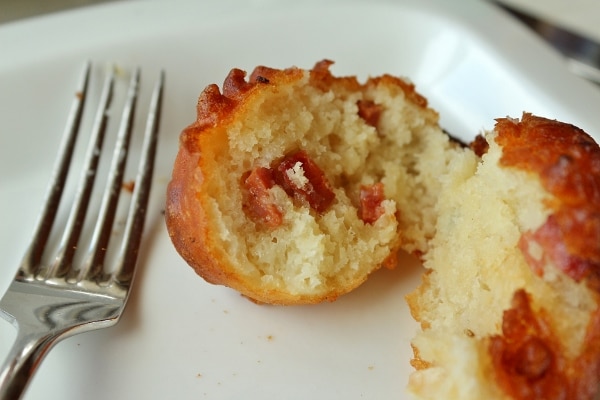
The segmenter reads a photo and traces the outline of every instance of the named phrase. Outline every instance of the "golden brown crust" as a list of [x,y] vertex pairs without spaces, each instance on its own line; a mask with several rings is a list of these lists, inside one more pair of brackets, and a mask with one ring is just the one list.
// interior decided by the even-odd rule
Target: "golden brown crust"
[[202,179],[200,171],[196,174],[191,174],[187,172],[195,169],[199,160],[199,154],[191,154],[186,147],[182,147],[175,159],[172,179],[167,188],[168,195],[167,208],[165,214],[167,225],[171,239],[183,258],[189,262],[207,281],[217,284],[229,280],[233,277],[227,275],[225,271],[218,268],[218,257],[214,254],[207,253],[204,249],[209,248],[211,238],[205,223],[206,219],[203,208],[197,206],[198,199],[190,188],[196,187]]
[[[499,119],[496,126],[497,136],[496,141],[503,147],[502,166],[514,167],[536,174],[544,187],[554,198],[549,205],[553,211],[545,223],[534,232],[524,232],[520,242],[520,247],[528,263],[538,275],[542,276],[544,265],[553,265],[577,282],[585,279],[589,288],[600,294],[600,149],[590,136],[575,126],[525,113],[520,121],[509,119]],[[600,307],[593,312],[589,321],[583,347],[578,356],[572,359],[566,358],[560,341],[544,314],[552,310],[532,310],[528,296],[522,291],[517,291],[512,308],[504,313],[502,334],[491,338],[490,350],[499,384],[513,399],[561,398],[568,399],[590,399],[597,391],[600,378],[600,347],[597,343],[600,336]],[[543,257],[532,257],[527,250],[533,241],[543,249]],[[535,342],[536,346],[526,346]]]
[[[262,66],[256,67],[246,80],[246,72],[239,69],[232,69],[224,81],[221,92],[217,85],[208,85],[198,98],[196,121],[184,129],[180,137],[180,147],[174,164],[173,175],[167,190],[166,222],[170,237],[179,253],[196,272],[209,282],[229,286],[257,302],[276,304],[304,304],[335,300],[339,296],[360,285],[368,276],[358,276],[346,281],[343,287],[332,287],[321,295],[290,294],[284,287],[279,289],[266,289],[258,283],[260,278],[241,275],[228,261],[228,257],[216,242],[213,224],[215,217],[208,212],[211,206],[204,193],[211,193],[210,183],[203,178],[217,170],[215,158],[228,152],[228,136],[226,131],[240,115],[253,114],[247,108],[254,106],[253,99],[260,97],[273,88],[290,87],[303,80],[308,79],[308,85],[326,92],[337,90],[347,92],[362,92],[381,84],[393,86],[392,90],[404,93],[408,101],[434,115],[433,111],[427,109],[427,101],[415,91],[414,85],[390,76],[370,79],[362,85],[355,77],[334,77],[329,70],[332,61],[325,60],[318,62],[309,72],[295,67],[281,70]],[[254,176],[248,183],[243,180],[251,175],[248,169],[248,174],[239,176],[240,187],[246,187],[245,203],[241,205],[249,216],[255,219],[262,215],[272,219],[271,224],[262,224],[273,228],[281,224],[279,211],[268,204],[266,192],[269,188],[260,188],[260,176]],[[387,266],[395,265],[399,237],[390,247],[390,255],[380,264]],[[322,213],[326,207],[315,207],[311,202],[311,207]],[[310,164],[305,160],[302,164],[307,168]]]
[[[421,284],[412,292],[405,296],[405,299],[409,307],[409,309],[413,318],[420,323],[421,330],[425,331],[430,328],[429,322],[423,319],[421,314],[423,310],[420,306],[419,299],[424,297],[426,290],[432,286],[431,277],[433,270],[429,269],[425,269],[421,277]],[[416,355],[415,353],[415,358],[419,358]]]
[[[202,153],[209,154],[218,153],[217,147],[224,146],[224,136],[213,135],[209,138],[204,138],[204,132],[224,123],[244,102],[251,95],[252,91],[273,80],[280,82],[298,79],[303,75],[296,67],[283,71],[262,67],[257,67],[248,81],[245,80],[246,72],[233,68],[224,81],[222,94],[217,85],[213,84],[206,87],[199,97],[197,108],[197,120],[183,131],[180,138],[180,147],[174,163],[172,177],[167,189],[167,206],[165,217],[169,234],[175,247],[184,260],[201,276],[210,283],[231,286],[257,302],[274,303],[282,302],[291,303],[305,303],[304,299],[298,298],[294,299],[282,294],[252,292],[248,290],[249,284],[225,261],[226,257],[214,243],[214,238],[207,225],[207,220],[205,198],[199,194],[205,172],[215,169],[208,164],[212,161],[201,157]],[[314,302],[326,300],[318,299]]]
[[[539,177],[542,185],[553,197],[549,205],[552,211],[547,220],[536,231],[523,233],[519,245],[528,264],[542,280],[544,266],[552,265],[577,282],[585,280],[589,288],[600,293],[600,149],[590,136],[575,126],[525,113],[521,120],[499,119],[496,126],[496,141],[504,148],[500,164],[505,167],[515,167],[532,173]],[[545,315],[553,311],[542,308],[534,311],[525,290],[516,291],[512,307],[504,313],[502,334],[491,337],[489,349],[498,383],[515,400],[546,398],[559,399],[589,399],[597,392],[600,379],[600,346],[597,341],[600,336],[600,307],[593,311],[588,324],[582,349],[575,358],[566,357],[562,343],[569,338],[559,337]],[[532,256],[528,251],[532,242],[542,249],[541,256]],[[600,299],[596,293],[596,305]]]
[[554,211],[546,223],[535,232],[529,234],[529,240],[536,240],[545,250],[555,265],[577,281],[585,279],[594,290],[600,292],[600,147],[582,130],[572,125],[524,113],[520,121],[506,118],[497,120],[496,129],[498,135],[496,140],[503,148],[502,165],[518,168],[535,174],[540,177],[543,186],[556,200],[550,205]]
[[411,366],[416,370],[424,370],[428,368],[432,367],[432,364],[428,362],[421,359],[420,355],[419,348],[412,344],[411,345],[413,353],[413,357],[410,361]]
[[573,359],[567,358],[560,340],[546,315],[550,310],[533,310],[528,294],[522,289],[515,293],[511,308],[504,312],[501,334],[490,337],[489,350],[497,383],[513,400],[560,399],[566,400],[589,399],[597,392],[597,386],[600,379],[600,346],[598,342],[600,335],[600,308],[594,312],[589,322],[583,348],[579,356]]
[[[368,277],[366,273],[320,294],[292,294],[283,286],[263,286],[255,276],[242,274],[229,262],[228,255],[215,236],[214,221],[220,217],[211,214],[211,185],[206,178],[217,171],[218,157],[228,152],[228,136],[224,131],[253,105],[252,99],[263,94],[265,89],[307,80],[312,87],[326,92],[343,87],[347,92],[364,91],[380,86],[399,92],[418,109],[426,110],[428,118],[435,113],[427,108],[427,100],[415,91],[414,85],[389,75],[373,78],[361,85],[355,77],[336,78],[328,71],[332,61],[323,60],[309,72],[294,68],[282,70],[258,66],[247,79],[244,71],[233,69],[224,81],[222,94],[217,85],[210,85],[201,93],[197,108],[197,120],[183,131],[167,195],[166,222],[170,237],[181,256],[208,282],[229,286],[255,302],[273,304],[307,304],[330,301],[355,288]],[[495,141],[502,149],[500,168],[516,168],[538,177],[548,194],[549,217],[540,227],[523,233],[519,245],[529,267],[523,263],[523,270],[530,268],[543,280],[544,268],[552,264],[577,282],[584,281],[595,293],[596,305],[600,294],[600,149],[584,132],[572,126],[524,113],[521,120],[497,119]],[[587,331],[582,349],[575,357],[566,357],[564,342],[548,317],[552,311],[543,308],[544,299],[529,297],[528,286],[515,291],[512,307],[505,311],[502,322],[495,317],[493,324],[502,325],[502,332],[496,335],[485,334],[479,337],[466,326],[463,337],[489,347],[477,354],[486,356],[499,387],[508,395],[517,400],[543,397],[572,399],[587,398],[597,391],[596,383],[600,378],[600,308],[595,308],[587,325]],[[318,187],[330,188],[325,176],[317,165],[310,174],[311,156],[303,153],[301,159],[292,159],[276,177],[277,165],[289,154],[302,149],[288,149],[259,164],[248,163],[247,171],[238,175],[241,190],[247,190],[239,204],[251,221],[267,230],[283,225],[283,212],[272,197],[271,186],[279,186],[296,203],[306,203],[319,216],[333,203],[333,188],[322,205],[293,189],[297,178],[284,175],[299,162],[306,167],[302,179],[326,182]],[[369,226],[385,215],[385,186],[378,178],[358,187],[364,191],[355,193],[359,218]],[[425,319],[420,299],[429,295],[434,279],[432,269],[424,273],[422,285],[407,297],[412,314],[424,330],[432,329],[433,321]],[[369,128],[377,130],[384,108],[371,99],[356,103],[358,115]],[[410,362],[418,371],[437,366],[435,360],[427,359],[414,344],[414,359]],[[488,143],[481,137],[471,145],[471,150],[479,157],[488,152]],[[396,248],[402,244],[399,238],[389,244],[391,252],[382,265],[395,265]],[[528,254],[533,242],[542,249],[541,255]],[[426,246],[412,251],[426,258]],[[513,292],[512,286],[505,297],[507,302]]]
[[249,283],[225,261],[227,257],[219,251],[220,247],[213,244],[214,238],[207,226],[207,217],[202,206],[203,198],[197,195],[197,191],[202,179],[201,170],[197,168],[200,161],[200,154],[189,153],[186,146],[182,146],[176,157],[172,178],[167,189],[167,208],[165,214],[167,228],[171,239],[175,247],[183,259],[201,276],[208,282],[220,285],[225,285],[237,290],[256,303],[273,304],[309,304],[335,300],[341,293],[330,292],[325,296],[318,298],[306,296],[293,296],[285,292],[252,290],[255,285]]
[[[478,394],[467,398],[483,398],[591,400],[598,391],[600,376],[600,287],[598,283],[600,247],[600,149],[590,136],[574,126],[524,113],[521,119],[499,118],[494,131],[478,137],[469,147],[480,158],[476,174],[448,190],[449,196],[462,199],[459,205],[451,201],[441,209],[454,215],[449,224],[439,224],[430,253],[425,254],[425,266],[429,268],[422,278],[422,283],[407,299],[412,315],[421,325],[422,332],[413,342],[414,358],[410,363],[417,369],[410,387],[415,393],[426,398],[437,391],[452,387],[451,394],[462,383],[472,383],[473,376],[477,376]],[[446,259],[451,256],[462,262],[461,244],[449,238],[468,237],[477,251],[472,251],[465,245],[466,260],[478,260],[466,265]],[[492,224],[478,223],[480,204],[489,203],[498,208],[489,209]],[[492,231],[497,241],[483,253],[479,253],[478,245]],[[462,278],[477,276],[477,284],[461,286]],[[444,350],[445,346],[460,342],[462,351]],[[459,359],[471,360],[468,366],[457,366]],[[512,208],[510,213],[500,211],[505,204]],[[488,309],[490,313],[479,317],[479,312]],[[456,322],[447,316],[457,313]],[[512,306],[504,306],[513,297]],[[473,226],[463,226],[473,220]]]
[[166,223],[169,235],[175,247],[183,259],[201,276],[208,282],[215,284],[228,286],[238,291],[256,303],[273,304],[314,304],[326,301],[333,301],[345,291],[332,291],[321,297],[292,295],[283,291],[266,291],[247,281],[227,263],[225,255],[220,252],[220,247],[213,244],[214,238],[207,225],[207,217],[204,211],[202,196],[198,196],[198,188],[202,181],[202,172],[198,167],[201,158],[199,153],[191,153],[186,146],[181,146],[175,160],[172,178],[167,189],[167,208],[165,214]]
[[[197,105],[197,120],[182,132],[182,145],[187,146],[190,152],[199,152],[199,148],[195,147],[196,143],[195,137],[204,130],[223,122],[234,113],[237,108],[241,107],[254,90],[260,90],[261,85],[270,84],[282,84],[300,79],[303,75],[303,71],[297,68],[292,68],[280,70],[259,66],[252,73],[246,82],[246,72],[239,69],[232,69],[224,81],[222,94],[217,84],[210,84],[200,94]],[[192,139],[188,140],[189,135]]]

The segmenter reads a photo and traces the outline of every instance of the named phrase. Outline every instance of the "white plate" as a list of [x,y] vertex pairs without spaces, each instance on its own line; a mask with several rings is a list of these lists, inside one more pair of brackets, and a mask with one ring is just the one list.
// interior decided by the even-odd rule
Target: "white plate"
[[[167,399],[259,399],[381,399],[402,398],[410,371],[410,340],[416,329],[402,297],[419,283],[420,266],[410,263],[393,271],[381,270],[359,289],[331,304],[286,308],[255,305],[226,288],[209,285],[195,275],[176,254],[168,238],[162,216],[164,194],[181,129],[194,120],[197,96],[207,83],[221,82],[232,66],[250,70],[256,65],[309,67],[324,57],[337,61],[332,70],[337,74],[375,75],[387,72],[410,77],[440,112],[443,126],[467,140],[483,129],[492,128],[494,117],[519,116],[525,110],[576,124],[598,138],[600,90],[568,74],[558,56],[486,3],[475,1],[416,0],[344,2],[218,1],[122,2],[0,26],[0,253],[4,261],[0,274],[0,291],[6,289],[25,249],[43,194],[79,71],[86,58],[101,66],[112,60],[125,69],[135,65],[142,66],[144,96],[161,68],[166,71],[167,83],[161,141],[146,234],[133,296],[122,321],[116,327],[71,338],[59,344],[44,361],[27,394],[27,399]],[[5,355],[15,335],[12,327],[3,321],[0,325],[0,355]],[[97,89],[98,69],[93,76],[92,93]]]

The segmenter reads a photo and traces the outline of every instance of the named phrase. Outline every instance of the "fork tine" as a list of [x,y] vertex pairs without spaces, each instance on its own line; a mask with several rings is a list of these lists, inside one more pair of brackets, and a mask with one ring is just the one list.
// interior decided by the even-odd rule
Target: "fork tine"
[[49,237],[54,222],[65,185],[83,113],[83,110],[87,96],[87,91],[91,67],[91,62],[87,62],[83,70],[68,117],[53,174],[44,203],[44,207],[41,212],[35,230],[31,244],[25,253],[17,276],[21,278],[30,277],[36,273]]
[[[91,67],[89,62],[82,79],[81,88],[73,107],[61,149],[51,189],[36,232],[36,237],[14,279],[0,300],[0,316],[17,326],[17,337],[4,363],[0,368],[0,399],[20,398],[43,359],[56,343],[73,335],[114,325],[121,317],[129,295],[148,202],[156,151],[164,81],[163,71],[152,94],[140,163],[126,225],[116,268],[111,274],[102,274],[102,279],[89,280],[84,272],[82,282],[73,282],[72,278],[77,278],[78,271],[71,267],[72,257],[84,216],[89,194],[86,194],[88,185],[93,186],[93,178],[87,177],[95,175],[106,122],[106,109],[112,95],[112,77],[107,81],[95,122],[86,159],[87,169],[80,179],[74,211],[68,218],[67,227],[68,233],[61,243],[60,255],[50,270],[32,271],[36,265],[44,265],[43,255],[45,244],[50,234],[71,161],[75,139],[78,131]],[[117,143],[111,166],[107,191],[116,193],[107,196],[99,219],[95,243],[90,250],[92,262],[103,261],[104,252],[116,213],[112,204],[120,192],[133,123],[133,118],[139,83],[139,69],[132,77],[118,133]],[[68,274],[55,279],[57,272],[63,273],[63,267]],[[48,273],[50,279],[42,279]]]
[[100,100],[97,110],[86,155],[85,167],[82,171],[79,183],[71,211],[69,215],[54,263],[50,264],[47,268],[40,271],[39,276],[45,278],[62,276],[70,269],[87,211],[96,175],[106,130],[108,118],[107,112],[111,102],[114,82],[114,73],[111,68],[104,82]]
[[125,105],[122,114],[116,143],[111,163],[108,181],[104,193],[97,221],[86,258],[79,271],[76,280],[92,279],[102,272],[104,259],[114,221],[122,186],[133,125],[134,114],[138,96],[140,75],[139,68],[133,73],[130,81]]
[[131,203],[125,228],[125,232],[114,273],[112,279],[121,285],[128,286],[132,281],[142,236],[151,186],[158,139],[164,83],[164,71],[160,72],[159,78],[154,88],[149,108],[141,155]]

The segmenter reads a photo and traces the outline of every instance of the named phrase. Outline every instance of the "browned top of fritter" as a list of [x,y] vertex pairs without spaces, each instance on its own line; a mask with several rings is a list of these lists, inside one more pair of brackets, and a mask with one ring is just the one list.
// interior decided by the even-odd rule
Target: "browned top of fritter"
[[561,340],[554,331],[547,315],[551,310],[533,308],[528,294],[523,290],[519,290],[515,294],[510,308],[504,312],[502,323],[502,334],[490,337],[489,351],[498,385],[514,400],[560,399],[567,400],[590,399],[597,390],[600,367],[600,308],[592,313],[585,336],[582,348],[578,355],[572,359],[565,357],[561,344]]
[[[519,168],[539,176],[543,187],[554,197],[549,204],[552,211],[546,222],[534,232],[524,232],[519,246],[532,270],[541,275],[544,268],[550,263],[576,281],[585,281],[589,288],[600,294],[600,149],[591,137],[575,126],[526,114],[519,120],[497,119],[496,140],[504,151],[500,162],[503,166]],[[596,393],[600,371],[600,307],[592,312],[581,351],[573,360],[565,356],[561,344],[565,339],[558,337],[547,317],[553,311],[543,308],[533,309],[529,295],[523,289],[515,293],[511,308],[505,311],[502,322],[502,333],[491,337],[489,351],[499,386],[514,400],[551,399],[589,399]],[[528,256],[527,249],[531,240],[543,248],[544,256],[540,259]]]
[[[215,126],[219,122],[223,122],[241,106],[254,91],[259,91],[267,85],[272,84],[279,85],[299,80],[304,76],[305,71],[297,67],[278,69],[262,66],[257,66],[248,78],[245,71],[238,69],[232,69],[224,80],[222,94],[217,84],[208,85],[200,95],[197,105],[197,120],[190,126],[186,130],[182,136],[182,143],[188,147],[190,151],[197,151],[195,141],[187,135],[198,135],[198,131]],[[323,60],[315,64],[310,73],[310,84],[325,91],[330,89],[332,85],[340,85],[351,91],[357,91],[369,86],[390,83],[402,89],[409,100],[422,108],[427,108],[427,100],[415,90],[414,84],[390,75],[385,75],[370,79],[362,86],[355,76],[337,77],[332,74],[329,69],[333,62],[328,60]]]
[[[354,76],[338,77],[330,73],[331,60],[319,61],[311,70],[296,68],[278,69],[261,66],[257,67],[248,75],[242,69],[232,69],[225,79],[221,90],[217,84],[208,85],[198,97],[196,121],[184,129],[180,137],[180,147],[174,163],[172,178],[167,189],[166,223],[172,240],[180,255],[206,280],[213,283],[226,285],[241,291],[256,301],[281,304],[314,303],[333,299],[340,294],[334,290],[320,297],[302,297],[275,290],[268,291],[256,285],[251,279],[237,272],[211,232],[210,217],[206,210],[210,208],[209,177],[215,173],[215,166],[209,159],[215,159],[214,154],[226,154],[228,145],[227,128],[251,111],[245,109],[253,106],[257,99],[283,87],[306,84],[324,92],[366,92],[372,88],[385,84],[391,90],[404,93],[408,101],[430,113],[435,112],[427,107],[427,100],[417,93],[413,84],[390,75],[371,78],[362,83]],[[271,168],[257,168],[241,178],[241,189],[250,194],[241,206],[250,217],[270,227],[277,226],[281,219],[280,211],[273,207],[262,194],[271,184],[277,184],[285,188],[285,180],[278,179],[277,167],[303,156],[303,154],[281,154],[281,159],[275,160]],[[321,175],[315,167],[315,173],[308,176],[311,186],[320,189],[315,191],[320,197],[316,198],[290,190],[288,194],[305,200],[319,213],[329,204],[331,195],[327,192],[327,185],[319,180]],[[370,224],[380,215],[381,194],[378,186],[362,188],[361,199],[361,217]],[[378,105],[368,101],[362,101],[357,104],[359,116],[370,124],[376,125],[381,111]],[[302,164],[311,165],[307,158]]]
[[502,164],[531,172],[539,176],[543,186],[555,199],[550,206],[553,210],[552,217],[532,236],[550,253],[555,265],[576,280],[587,279],[590,286],[600,292],[600,148],[589,135],[582,130],[572,125],[535,116],[525,113],[520,121],[506,118],[497,120],[496,130],[498,134],[496,140],[503,148]]

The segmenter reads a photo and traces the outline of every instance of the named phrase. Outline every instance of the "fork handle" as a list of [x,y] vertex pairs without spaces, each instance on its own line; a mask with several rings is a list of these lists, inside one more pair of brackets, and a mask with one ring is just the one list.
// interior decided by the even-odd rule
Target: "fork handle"
[[63,332],[25,332],[19,329],[16,339],[0,371],[0,400],[15,400],[20,399],[45,355],[49,352],[52,347],[60,340]]

